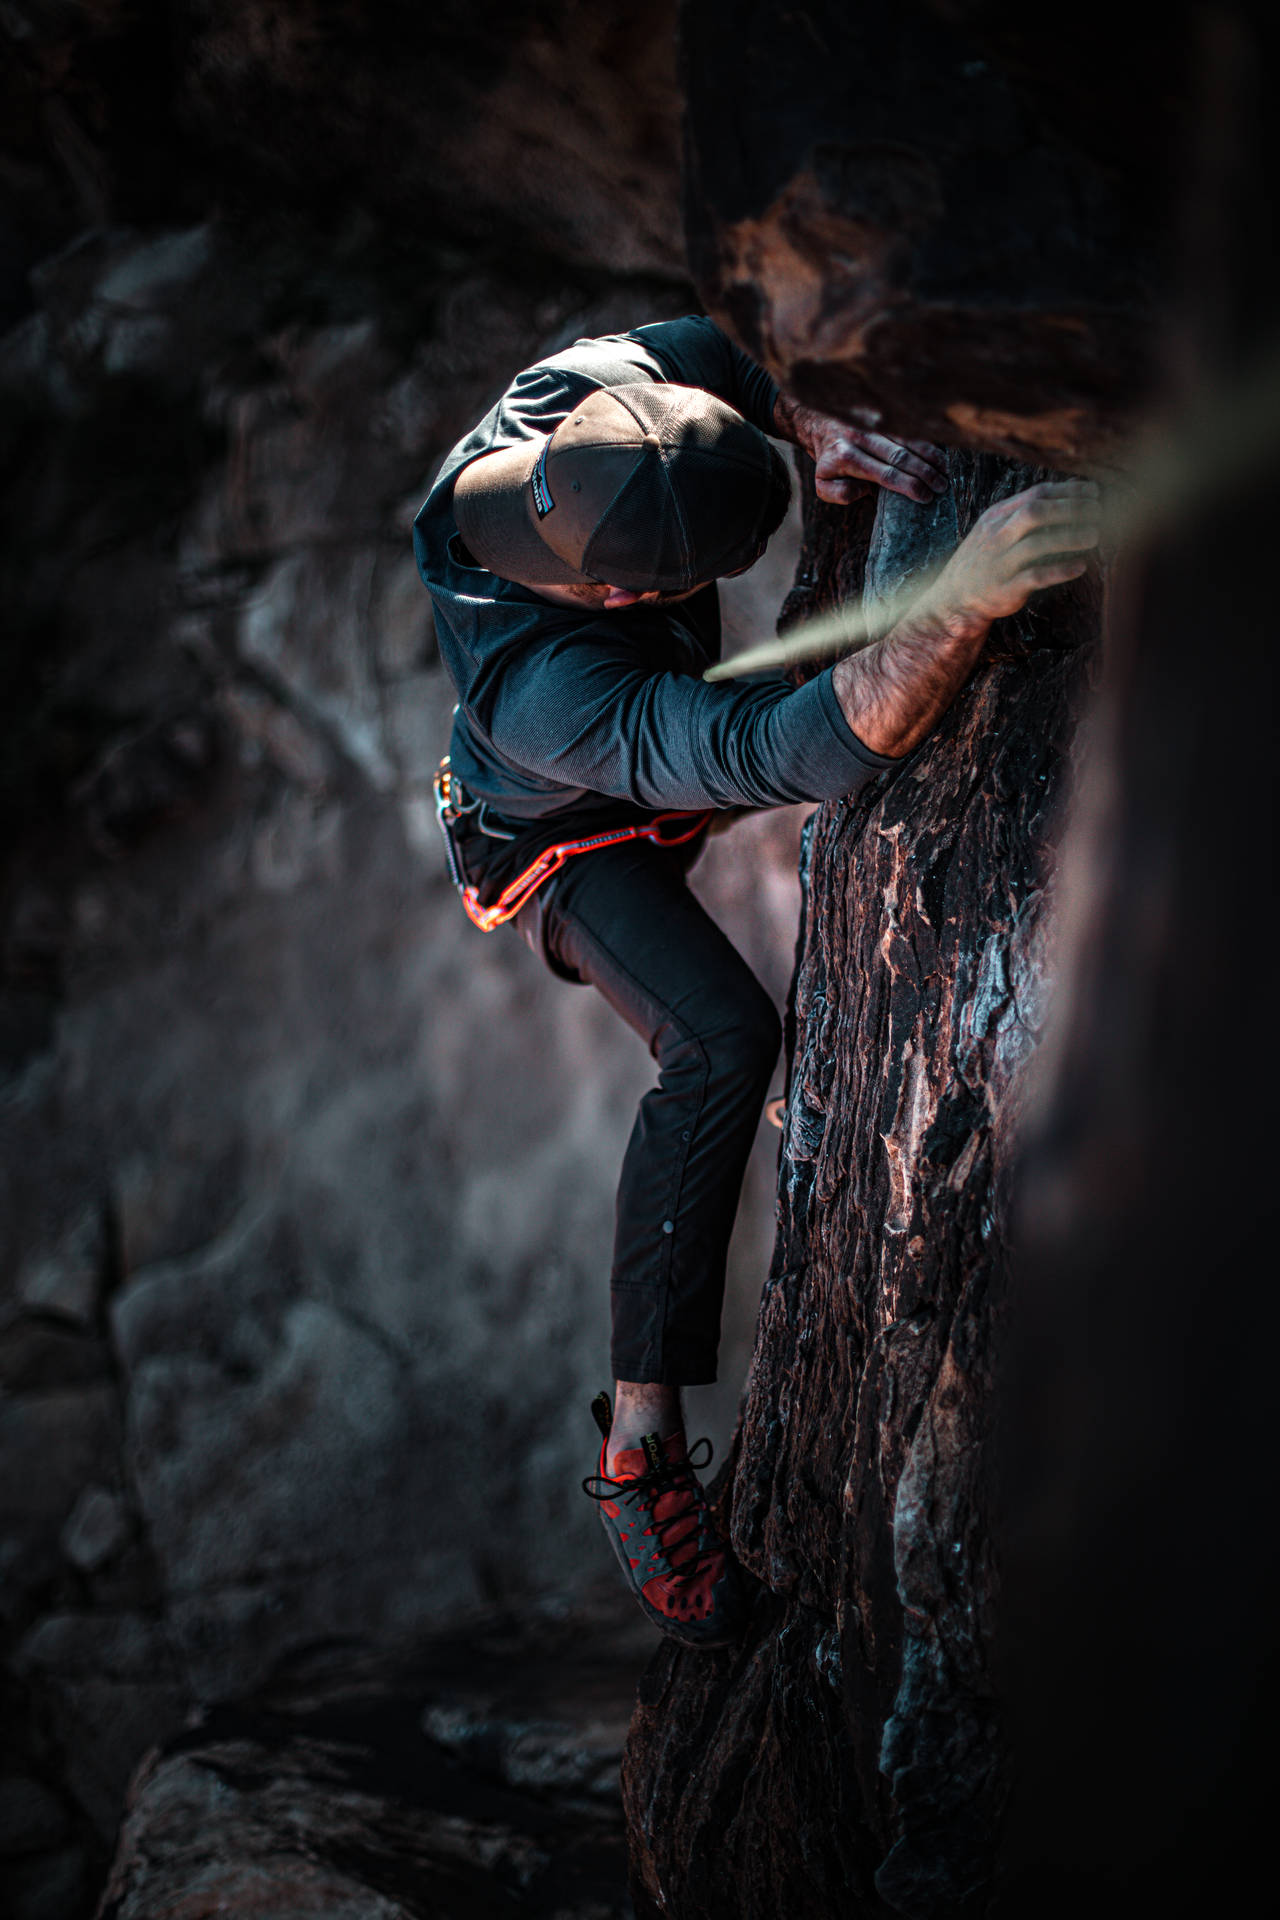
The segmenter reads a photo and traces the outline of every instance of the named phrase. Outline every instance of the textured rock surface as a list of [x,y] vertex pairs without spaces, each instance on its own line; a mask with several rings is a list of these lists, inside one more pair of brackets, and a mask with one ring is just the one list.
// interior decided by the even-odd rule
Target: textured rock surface
[[[616,53],[632,15],[564,4],[523,16],[191,6],[168,37],[145,9],[3,10],[3,160],[15,226],[2,237],[7,328],[0,343],[6,749],[0,769],[0,1389],[1,1648],[8,1771],[53,1791],[65,1817],[58,1837],[0,1844],[5,1914],[75,1920],[110,1849],[129,1770],[198,1700],[251,1685],[282,1653],[334,1632],[402,1636],[510,1595],[570,1585],[608,1559],[577,1481],[593,1457],[587,1398],[603,1382],[613,1182],[650,1060],[605,1006],[550,979],[512,934],[485,940],[466,925],[446,882],[427,790],[452,707],[409,548],[409,525],[440,456],[521,365],[573,337],[682,310],[668,37],[650,8],[625,70]],[[781,997],[794,934],[796,821],[748,822],[711,848],[699,883]],[[731,1419],[770,1234],[776,1137],[763,1129],[736,1254],[723,1383],[696,1411],[722,1438]],[[745,581],[741,619],[769,626],[785,586],[785,562],[759,600]]]
[[102,1920],[149,1920],[285,1913],[325,1920],[453,1920],[521,1914],[566,1920],[621,1920],[630,1913],[617,1771],[637,1676],[652,1638],[624,1593],[611,1592],[568,1617],[477,1621],[464,1633],[399,1654],[336,1646],[292,1661],[252,1697],[216,1708],[139,1770],[102,1910]]
[[[1021,663],[997,648],[925,753],[880,799],[818,816],[811,844],[781,1233],[734,1472],[720,1491],[740,1550],[762,1584],[744,1648],[701,1667],[664,1653],[647,1672],[625,1772],[641,1913],[1059,1916],[1236,1911],[1270,1875],[1277,1569],[1270,1505],[1276,1189],[1270,1160],[1276,1053],[1254,933],[1274,811],[1274,521],[1277,499],[1275,164],[1268,119],[1275,25],[1256,8],[1223,9],[1196,24],[1174,12],[1164,46],[1196,67],[1192,189],[1179,212],[1185,496],[1117,577],[1110,613],[1109,680],[1069,781],[1064,756],[1096,608],[1058,595]],[[762,281],[798,232],[814,243],[792,312],[774,282],[738,308],[745,337],[816,342],[813,360],[792,362],[814,398],[858,397],[842,354],[871,359],[879,322],[858,335],[859,241],[801,182],[760,243]],[[1087,391],[1087,333],[1036,363],[1047,267],[1063,261],[1050,236],[981,287],[1017,398],[1012,421],[901,408],[893,419],[1015,444],[1049,395]],[[1021,35],[1022,83],[1073,108],[1076,149],[1149,127],[1147,99],[1130,115],[1105,104],[1125,74],[1085,32],[1067,48],[1037,16]],[[983,370],[913,276],[930,251],[926,220],[893,258],[923,390]],[[877,584],[885,532],[835,534],[829,516],[810,525],[800,603]],[[922,145],[893,64],[851,71],[827,46],[815,98],[874,88],[900,112],[881,184]],[[1168,239],[1180,183],[1129,172],[1117,147],[1113,208]],[[991,1830],[1005,1792],[1006,1711],[1021,1763],[1009,1851],[993,1889]],[[1019,53],[1014,9],[947,6],[948,22]],[[784,54],[756,70],[809,141],[815,93],[787,82]],[[775,151],[761,141],[720,144],[753,194]],[[980,213],[993,176],[966,175],[959,156],[945,184]],[[1053,787],[1077,797],[1065,853],[1053,860]],[[1097,387],[1102,444],[1136,396]],[[853,19],[883,44],[922,14]],[[1033,1062],[1048,977],[1057,977],[1050,1046]],[[746,128],[748,112],[715,68],[718,110]],[[996,1516],[1012,1574],[997,1617]],[[999,1441],[991,1433],[997,1367],[1007,1388]],[[994,201],[1016,211],[1023,181],[1001,178]],[[974,278],[997,260],[971,231]],[[797,40],[833,8],[788,20]],[[1085,60],[1098,117],[1077,88]]]
[[[220,426],[172,501],[156,501],[144,459],[103,442],[115,377],[69,364],[35,318],[9,340],[19,362],[9,396],[58,467],[14,507],[29,541],[9,606],[41,665],[11,812],[7,954],[10,1072],[1,1118],[7,1291],[0,1312],[6,1632],[17,1663],[13,1715],[43,1776],[71,1787],[91,1852],[110,1845],[125,1780],[138,1755],[196,1700],[250,1683],[283,1650],[329,1632],[405,1632],[504,1592],[569,1584],[600,1564],[599,1530],[576,1484],[592,1453],[586,1399],[602,1382],[613,1180],[650,1061],[604,1006],[549,979],[514,938],[474,935],[447,888],[424,784],[446,736],[451,694],[434,659],[427,602],[407,554],[407,526],[435,456],[509,369],[574,333],[624,325],[684,298],[637,291],[556,311],[552,332],[529,330],[521,293],[487,278],[454,287],[444,332],[388,356],[372,321],[288,330],[288,372],[267,397],[213,360],[173,406],[219,408]],[[216,334],[219,282],[246,325],[258,258],[239,235],[168,248],[120,233],[70,256],[91,291],[68,294],[68,330],[116,327],[92,288],[133,272],[134,299],[164,303],[165,352],[182,367]],[[710,850],[697,883],[781,997],[794,929],[796,818],[747,821]],[[734,1262],[721,1389],[702,1395],[698,1417],[727,1432],[767,1257],[776,1138],[763,1129]],[[142,293],[139,257],[206,261],[189,289]],[[146,1621],[146,1647],[98,1669],[99,1637]],[[168,395],[163,361],[131,374],[130,405],[159,408]],[[785,584],[775,571],[773,607],[747,598],[740,615],[769,622]],[[56,389],[75,377],[71,419],[56,410]]]
[[127,0],[102,0],[90,10],[11,2],[4,13],[3,144],[10,203],[5,222],[4,297],[22,302],[22,269],[76,233],[121,219],[172,225],[215,204],[307,207],[331,222],[396,227],[402,234],[401,265],[411,279],[425,254],[460,242],[465,256],[480,242],[527,260],[549,256],[610,273],[681,273],[684,259],[677,204],[678,100],[674,84],[673,7],[622,0],[605,11],[584,0],[555,0],[533,7],[497,0],[479,16],[462,0],[442,0],[429,11],[395,0],[376,8],[319,6],[312,0],[182,0],[165,25]]
[[1114,453],[1151,393],[1161,364],[1155,311],[1168,270],[1166,210],[1186,167],[1187,39],[1175,13],[1161,34],[1136,44],[1100,61],[1114,34],[1106,8],[1076,8],[1067,34],[1058,18],[1009,4],[907,0],[888,8],[821,0],[796,11],[769,5],[687,0],[683,11],[691,157],[687,187],[691,265],[710,307],[800,398],[882,420],[898,431],[1060,466]]
[[[1100,605],[1096,580],[1050,594],[994,632],[981,666],[939,728],[908,767],[855,802],[824,806],[810,825],[777,1243],[731,1475],[720,1493],[740,1561],[761,1584],[751,1629],[741,1650],[704,1658],[661,1651],[645,1677],[624,1778],[641,1910],[691,1919],[895,1912],[925,1919],[983,1910],[1006,1779],[990,1641],[996,1580],[990,1535],[990,1391],[1005,1260],[1005,1190],[1025,1068],[1046,1015],[1045,941],[1055,833]],[[952,492],[930,510],[884,496],[862,556],[872,598],[952,546],[982,508],[1034,477],[995,458],[951,454]],[[833,511],[812,505],[802,599],[830,594],[836,553],[850,589],[861,566]]]

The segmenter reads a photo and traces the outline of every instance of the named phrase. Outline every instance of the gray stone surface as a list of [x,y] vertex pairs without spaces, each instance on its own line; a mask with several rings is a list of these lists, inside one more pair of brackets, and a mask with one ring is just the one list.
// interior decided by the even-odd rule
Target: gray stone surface
[[410,1649],[331,1648],[294,1661],[251,1695],[211,1711],[139,1770],[102,1908],[102,1920],[152,1920],[283,1913],[325,1920],[467,1920],[518,1913],[553,1920],[624,1920],[628,1914],[617,1760],[651,1636],[622,1590],[610,1587],[566,1614],[528,1613],[519,1621],[482,1614],[463,1630]]
[[0,1856],[7,1857],[48,1850],[66,1837],[69,1825],[65,1807],[56,1795],[39,1781],[23,1775],[5,1774],[0,1777]]
[[[13,1052],[0,1106],[0,1365],[6,1617],[39,1751],[51,1750],[95,1845],[108,1842],[130,1768],[192,1705],[259,1682],[278,1658],[323,1636],[431,1631],[496,1599],[572,1589],[602,1566],[598,1526],[577,1485],[595,1450],[586,1402],[605,1379],[613,1187],[637,1099],[654,1070],[641,1045],[593,995],[553,980],[510,931],[483,938],[463,918],[446,880],[428,792],[452,708],[407,533],[438,457],[518,366],[584,332],[610,330],[686,306],[678,288],[601,291],[555,270],[536,293],[485,273],[451,274],[409,314],[350,288],[327,318],[321,267],[295,248],[188,226],[161,235],[109,228],[47,262],[37,279],[41,313],[8,343],[6,405],[41,449],[22,510],[27,562],[12,583],[18,628],[56,634],[42,710],[19,720],[5,946]],[[706,854],[694,881],[780,998],[790,969],[797,818],[745,820]],[[726,1442],[771,1235],[775,1137],[763,1127],[734,1248],[721,1385],[692,1394],[691,1424]],[[735,584],[728,631],[739,643],[769,629],[791,570],[785,540],[760,575]],[[550,1720],[520,1736],[529,1778],[577,1766]]]
[[111,1847],[128,1779],[140,1755],[180,1726],[191,1701],[165,1623],[142,1613],[96,1611],[47,1614],[17,1645],[12,1662],[17,1677],[41,1699],[46,1733],[62,1756],[61,1776],[79,1812],[87,1818],[101,1848]]
[[91,1484],[82,1491],[62,1531],[60,1544],[67,1559],[83,1572],[92,1572],[112,1558],[125,1543],[130,1534],[130,1522],[124,1504],[119,1497],[102,1486]]
[[[67,1788],[69,1835],[26,1861],[5,1918],[86,1920],[130,1769],[200,1701],[259,1684],[277,1660],[328,1636],[414,1637],[495,1603],[575,1589],[608,1562],[579,1480],[595,1453],[587,1400],[604,1381],[614,1178],[651,1061],[605,1006],[549,977],[512,933],[482,938],[463,919],[445,876],[428,786],[453,704],[410,549],[410,525],[442,455],[522,365],[575,339],[688,309],[679,230],[672,13],[563,0],[532,15],[440,4],[406,22],[366,10],[202,6],[172,44],[117,0],[94,11],[8,8],[2,32],[17,35],[0,154],[21,224],[0,250],[0,444],[6,751],[0,769],[0,1658],[13,1684],[11,1772]],[[780,997],[790,968],[797,822],[746,821],[707,853],[696,880]],[[721,1385],[692,1395],[691,1421],[727,1439],[770,1242],[776,1136],[762,1128],[733,1255]],[[791,569],[784,552],[735,589],[737,639],[770,629]],[[514,1741],[532,1771],[578,1765],[545,1706]],[[453,1700],[459,1740],[473,1741],[481,1705]]]
[[63,1226],[52,1246],[33,1250],[18,1272],[15,1294],[22,1308],[45,1311],[88,1327],[93,1321],[103,1279],[105,1236],[101,1205],[91,1200]]
[[82,1909],[91,1884],[87,1861],[81,1849],[75,1846],[28,1854],[0,1862],[0,1896],[6,1903],[6,1910],[22,1920],[65,1920]]
[[100,1468],[103,1459],[115,1457],[120,1444],[114,1393],[107,1384],[16,1395],[0,1401],[0,1551],[4,1559],[0,1619],[15,1623],[56,1574],[60,1560],[59,1536],[80,1491]]

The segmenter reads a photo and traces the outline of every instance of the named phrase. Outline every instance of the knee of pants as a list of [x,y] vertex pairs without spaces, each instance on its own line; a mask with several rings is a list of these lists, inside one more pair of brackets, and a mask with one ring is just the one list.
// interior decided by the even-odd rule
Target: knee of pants
[[763,1094],[772,1075],[782,1040],[781,1023],[772,1003],[761,989],[756,996],[740,995],[719,1010],[717,1019],[697,1035],[707,1058],[709,1072],[717,1082],[734,1084]]

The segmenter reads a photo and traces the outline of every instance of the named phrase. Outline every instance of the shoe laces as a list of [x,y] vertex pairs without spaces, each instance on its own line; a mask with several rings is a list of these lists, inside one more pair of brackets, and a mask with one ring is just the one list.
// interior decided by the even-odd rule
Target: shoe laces
[[[656,1535],[660,1551],[674,1574],[685,1580],[699,1573],[724,1548],[717,1542],[704,1548],[701,1544],[706,1516],[705,1495],[695,1473],[709,1464],[714,1450],[711,1440],[703,1436],[676,1462],[666,1460],[637,1476],[617,1480],[601,1473],[586,1477],[581,1483],[588,1496],[599,1501],[612,1500],[641,1511],[650,1509],[650,1532]],[[657,1510],[660,1501],[673,1494],[678,1497],[660,1518]],[[695,1457],[701,1447],[707,1450],[699,1457]]]

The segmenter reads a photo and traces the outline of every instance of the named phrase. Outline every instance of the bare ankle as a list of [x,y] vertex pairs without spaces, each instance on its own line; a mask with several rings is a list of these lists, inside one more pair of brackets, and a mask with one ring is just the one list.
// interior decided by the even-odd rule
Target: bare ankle
[[679,1387],[657,1383],[642,1383],[619,1381],[615,1383],[615,1401],[613,1419],[608,1445],[610,1463],[617,1453],[638,1444],[646,1433],[657,1433],[662,1439],[682,1429],[683,1421]]

